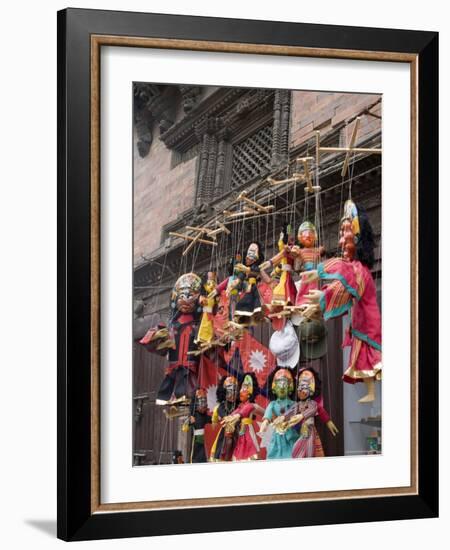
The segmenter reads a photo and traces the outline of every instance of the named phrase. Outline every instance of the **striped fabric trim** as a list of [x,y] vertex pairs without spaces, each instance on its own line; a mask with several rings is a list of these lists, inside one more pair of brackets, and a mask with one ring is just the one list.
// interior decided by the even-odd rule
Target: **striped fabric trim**
[[324,263],[319,264],[317,269],[318,273],[320,279],[325,280],[339,280],[346,290],[359,301],[361,297],[358,291],[349,284],[343,275],[337,272],[333,273],[329,273],[325,271]]

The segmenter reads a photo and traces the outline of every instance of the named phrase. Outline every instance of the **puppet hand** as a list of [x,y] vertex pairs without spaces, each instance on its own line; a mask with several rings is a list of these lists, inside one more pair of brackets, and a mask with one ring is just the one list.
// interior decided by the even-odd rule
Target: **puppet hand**
[[250,269],[250,268],[241,263],[239,263],[235,265],[235,270],[244,273],[249,273]]
[[295,258],[299,257],[301,254],[300,250],[301,250],[299,246],[297,245],[293,245],[290,249],[290,254]]
[[302,311],[302,316],[309,320],[312,319],[319,319],[321,316],[321,310],[319,305],[317,304],[310,304],[312,305],[307,305]]
[[308,304],[311,305],[315,304],[319,304],[321,297],[323,294],[323,292],[319,290],[310,290],[308,294],[305,295],[305,298]]
[[268,260],[264,262],[259,266],[259,270],[262,271],[268,270],[268,269],[272,267],[272,264],[270,260]]
[[315,281],[319,278],[317,270],[309,270],[311,271],[306,271],[302,273],[302,277],[301,278],[302,282],[306,284],[311,283]]
[[336,426],[331,419],[326,424],[327,427],[333,436],[336,436],[339,432],[339,431]]
[[209,293],[207,297],[209,299],[215,298],[218,294],[218,293],[217,289],[215,289]]
[[259,434],[261,438],[266,431],[267,431],[268,425],[269,423],[267,419],[264,419],[260,426],[260,431],[259,429],[258,436]]

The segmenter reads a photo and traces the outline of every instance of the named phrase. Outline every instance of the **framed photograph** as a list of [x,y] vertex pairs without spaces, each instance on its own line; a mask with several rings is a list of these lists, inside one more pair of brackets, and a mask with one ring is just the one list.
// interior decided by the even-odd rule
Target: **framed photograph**
[[58,12],[58,318],[58,535],[64,541],[433,517],[438,516],[438,333],[437,246],[438,34],[430,32],[70,9]]

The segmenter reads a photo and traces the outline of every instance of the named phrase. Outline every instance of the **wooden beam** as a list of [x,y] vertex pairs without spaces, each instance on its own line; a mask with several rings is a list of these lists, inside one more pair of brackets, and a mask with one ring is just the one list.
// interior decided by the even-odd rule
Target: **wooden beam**
[[326,153],[337,152],[344,152],[367,153],[382,154],[382,148],[357,148],[355,147],[351,149],[348,147],[320,147],[320,152]]
[[241,194],[237,197],[236,201],[243,201],[249,204],[253,207],[260,212],[268,213],[270,210],[274,208],[274,206],[273,205],[263,206],[247,197],[247,195],[245,191],[244,191],[240,193]]

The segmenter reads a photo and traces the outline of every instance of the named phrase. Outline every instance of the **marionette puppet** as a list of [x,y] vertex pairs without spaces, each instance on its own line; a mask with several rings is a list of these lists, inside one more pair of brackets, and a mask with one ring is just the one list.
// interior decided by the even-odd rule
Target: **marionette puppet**
[[[298,401],[287,411],[283,427],[288,429],[295,427],[299,427],[299,437],[295,442],[292,449],[292,458],[324,457],[324,453],[322,443],[315,427],[315,417],[320,416],[319,405],[322,409],[322,415],[327,414],[318,401],[321,395],[321,383],[318,374],[311,368],[304,368],[299,371],[297,382],[297,397]],[[327,425],[333,435],[337,434],[337,428],[331,420],[328,420]]]
[[[168,325],[168,340],[170,345],[167,356],[169,363],[163,380],[157,394],[156,405],[164,405],[184,402],[192,396],[197,386],[197,376],[199,357],[188,353],[197,350],[194,340],[198,327],[199,307],[198,300],[200,295],[201,283],[200,277],[194,273],[183,274],[176,282],[171,297],[171,315]],[[139,342],[148,348],[147,335]],[[154,333],[154,329],[150,329],[149,333]]]
[[334,258],[318,265],[317,271],[310,272],[309,280],[318,279],[327,285],[320,290],[313,290],[306,296],[309,304],[302,314],[307,317],[313,317],[321,313],[326,320],[340,316],[348,312],[351,317],[351,323],[344,339],[343,346],[351,346],[348,365],[343,376],[343,381],[350,383],[364,382],[368,393],[358,401],[362,403],[369,403],[375,400],[375,380],[381,380],[382,359],[381,348],[381,316],[376,297],[376,287],[370,270],[374,263],[374,241],[373,232],[366,213],[363,208],[348,200],[344,206],[344,215],[341,221],[339,243],[342,250],[342,258]]
[[[299,226],[297,238],[300,246],[297,245],[291,248],[291,256],[295,257],[294,266],[295,271],[300,272],[310,271],[316,268],[321,258],[324,254],[325,250],[323,246],[317,246],[317,233],[315,225],[309,221],[305,221]],[[310,291],[319,288],[316,281],[307,282],[300,279],[300,283],[297,290],[295,305],[300,306],[306,304],[305,297]]]
[[258,286],[259,293],[262,301],[263,311],[266,317],[270,320],[273,330],[277,331],[282,329],[285,323],[286,317],[279,315],[274,312],[280,312],[284,308],[281,306],[273,306],[272,303],[273,291],[279,284],[283,272],[280,264],[275,266],[270,275],[263,269],[260,270],[261,282]]
[[264,409],[254,402],[259,390],[257,379],[254,373],[247,373],[244,378],[241,385],[239,395],[240,402],[237,408],[227,417],[222,420],[222,425],[237,426],[237,440],[233,452],[232,458],[234,461],[257,460],[260,448],[253,425],[253,421],[256,415],[262,416],[264,413]]
[[274,370],[269,377],[269,397],[271,400],[265,411],[260,429],[261,438],[270,426],[272,427],[272,433],[267,451],[267,459],[283,459],[291,458],[293,446],[298,436],[295,429],[286,425],[285,420],[285,416],[288,411],[295,403],[291,398],[294,392],[294,380],[291,372],[289,369],[281,367]]
[[210,461],[220,462],[223,461],[231,461],[237,438],[236,427],[237,421],[221,424],[222,419],[230,416],[233,411],[237,408],[238,402],[238,380],[233,376],[223,376],[219,382],[216,394],[218,403],[214,409],[211,421],[213,425],[221,425],[211,448],[210,455]]
[[271,304],[273,306],[279,306],[294,305],[296,300],[296,288],[292,276],[294,258],[291,254],[291,248],[294,244],[293,237],[289,235],[289,227],[286,227],[280,234],[278,245],[279,250],[278,254],[262,264],[259,270],[264,271],[275,266],[280,266],[281,274],[278,284],[273,289]]
[[260,264],[264,262],[264,257],[261,246],[258,242],[255,241],[250,243],[246,255],[244,264],[237,264],[236,269],[244,274],[245,278],[243,282],[243,286],[239,301],[237,302],[233,318],[236,323],[245,326],[250,326],[262,320],[264,316],[262,309],[262,305],[258,287],[258,282],[260,278]]
[[217,286],[217,277],[216,272],[209,271],[202,283],[203,292],[199,299],[199,302],[202,307],[202,314],[199,329],[194,342],[199,345],[201,349],[207,349],[211,344],[214,338],[214,315],[218,300],[216,296],[208,297],[215,289]]
[[183,424],[182,429],[185,432],[192,431],[192,439],[190,457],[189,463],[200,463],[207,462],[204,437],[205,425],[211,422],[211,417],[207,412],[207,395],[205,389],[200,388],[195,391],[195,396],[190,405],[190,414]]
[[240,337],[242,330],[234,325],[233,321],[235,309],[244,285],[245,275],[242,270],[236,267],[242,263],[242,255],[236,254],[235,258],[228,263],[228,276],[221,283],[216,285],[207,296],[208,300],[214,300],[217,305],[212,319],[214,335],[216,342],[220,345],[224,345],[235,339]]

